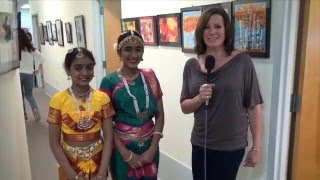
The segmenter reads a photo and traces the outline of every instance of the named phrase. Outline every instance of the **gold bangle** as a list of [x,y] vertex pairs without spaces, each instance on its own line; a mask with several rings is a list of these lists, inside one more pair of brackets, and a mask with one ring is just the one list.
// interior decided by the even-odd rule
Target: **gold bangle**
[[256,148],[252,148],[253,152],[254,151],[260,152],[261,150]]
[[125,162],[128,162],[132,159],[133,155],[132,151],[130,149],[130,155],[128,159],[127,160],[123,158],[124,163]]
[[156,134],[160,136],[160,138],[163,138],[163,133],[159,132],[156,132],[156,131],[151,134],[155,135],[156,135]]

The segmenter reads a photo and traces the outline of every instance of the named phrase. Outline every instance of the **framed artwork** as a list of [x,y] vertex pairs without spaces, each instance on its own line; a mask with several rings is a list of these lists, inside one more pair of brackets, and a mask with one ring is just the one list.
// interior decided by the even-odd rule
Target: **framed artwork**
[[57,37],[58,45],[60,46],[64,46],[63,30],[63,27],[62,22],[59,18],[58,20],[55,20],[55,22],[57,30]]
[[17,1],[15,0],[10,0],[3,4],[2,4],[0,12],[0,74],[3,74],[12,70],[19,68],[20,64],[20,58],[18,38],[19,38],[18,33],[18,29],[21,28],[20,23],[21,14],[17,12],[17,5],[16,7]]
[[156,30],[156,17],[154,16],[151,16],[147,17],[140,17],[139,20],[139,30],[144,40],[145,45],[150,45],[157,46],[158,44]]
[[72,43],[73,42],[72,35],[72,30],[71,23],[67,22],[66,24],[65,22],[65,28],[67,41],[68,43]]
[[173,46],[180,47],[181,45],[181,40],[180,21],[180,13],[173,13],[175,14],[170,14],[158,15],[157,18],[157,28],[158,34],[157,32],[158,37],[159,45],[168,46]]
[[43,24],[41,22],[39,25],[39,34],[40,42],[41,44],[45,44],[44,32],[43,28]]
[[48,41],[50,45],[54,45],[53,36],[52,30],[52,26],[51,21],[46,21],[47,31]]
[[45,41],[48,41],[48,35],[47,30],[47,26],[43,26],[44,38]]
[[124,32],[126,30],[134,30],[139,32],[139,19],[137,18],[127,18],[125,19],[121,19],[121,31]]
[[85,27],[84,16],[82,15],[78,16],[75,16],[75,25],[77,41],[77,45],[78,47],[82,47],[86,48],[86,44]]
[[229,16],[231,22],[232,20],[232,4],[231,2],[227,2],[225,3],[220,3],[207,5],[203,6],[203,11],[207,10],[207,9],[215,7],[224,9],[227,13]]
[[203,9],[202,6],[196,6],[198,7],[181,8],[181,15],[182,43],[182,51],[188,53],[194,53],[195,39],[195,31],[197,24],[199,18],[201,14]]
[[57,33],[56,24],[52,24],[52,35],[53,39],[52,37],[53,41],[57,41]]
[[234,28],[235,40],[234,45],[237,50],[243,51],[247,53],[252,57],[269,57],[270,53],[270,19],[271,15],[270,0],[244,0],[242,1],[237,1],[233,2],[233,11],[232,15]]

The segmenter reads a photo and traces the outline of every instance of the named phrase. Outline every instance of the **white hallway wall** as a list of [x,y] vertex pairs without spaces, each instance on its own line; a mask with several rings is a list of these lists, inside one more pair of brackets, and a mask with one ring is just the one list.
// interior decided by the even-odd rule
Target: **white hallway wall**
[[[183,67],[187,59],[194,56],[193,54],[186,54],[181,51],[181,48],[160,46],[145,46],[144,60],[139,67],[150,67],[154,69],[162,86],[164,103],[165,117],[164,137],[160,143],[162,155],[160,166],[160,178],[166,180],[177,176],[181,178],[191,179],[191,146],[190,139],[193,123],[193,114],[186,115],[181,112],[179,101],[182,82]],[[282,36],[291,31],[289,29],[284,28],[284,21],[289,20],[296,20],[295,16],[285,20],[288,5],[286,1],[272,1],[271,26],[271,37],[270,58],[264,59],[253,59],[258,76],[261,92],[264,99],[263,110],[264,127],[263,150],[263,159],[261,165],[255,168],[240,168],[238,179],[244,180],[253,179],[270,179],[273,175],[275,169],[273,168],[276,154],[276,139],[281,137],[276,135],[279,127],[269,125],[277,122],[278,103],[279,93],[284,90],[280,83],[284,81],[280,79],[280,75],[285,71],[284,64],[287,61],[293,61],[293,59],[283,58],[284,53],[282,50],[287,47]],[[174,0],[166,1],[156,0],[152,1],[138,0],[121,0],[122,18],[126,18],[148,16],[163,14],[176,13],[180,13],[180,8],[200,5],[213,4],[221,2],[228,2],[231,0],[213,0],[197,1],[193,0],[183,1]],[[284,142],[284,156],[286,151],[286,142]],[[189,176],[179,175],[182,172]],[[285,172],[285,167],[280,171]],[[179,166],[179,170],[174,168]],[[272,138],[268,139],[271,134]],[[288,99],[283,100],[288,102]],[[166,172],[162,173],[163,169]],[[294,27],[291,30],[294,31]]]
[[0,75],[0,112],[1,116],[0,119],[1,123],[0,130],[0,142],[1,146],[0,151],[0,179],[10,179],[14,180],[17,179],[21,179],[30,180],[31,178],[26,133],[22,103],[21,89],[20,84],[19,69]]

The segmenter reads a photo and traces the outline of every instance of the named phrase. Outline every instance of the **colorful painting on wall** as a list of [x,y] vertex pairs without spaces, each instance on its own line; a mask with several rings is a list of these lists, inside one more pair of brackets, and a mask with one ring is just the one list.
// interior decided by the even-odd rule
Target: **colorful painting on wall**
[[269,57],[270,45],[270,0],[247,0],[245,1],[237,1],[233,2],[233,20],[234,26],[235,40],[234,44],[235,48],[244,51],[253,57]]
[[146,46],[147,45],[154,45],[154,46],[158,45],[156,31],[156,18],[154,16],[150,16],[148,17],[141,17],[139,18],[140,32],[144,40]]
[[182,22],[181,20],[182,26],[182,51],[185,52],[193,53],[194,52],[195,40],[195,31],[197,24],[199,18],[202,12],[202,7],[191,7],[189,8],[182,8],[181,10],[181,14]]
[[121,29],[123,33],[126,30],[134,30],[139,32],[139,25],[138,18],[128,18],[126,19],[122,19],[121,22]]
[[181,41],[180,22],[180,13],[176,13],[174,14],[158,15],[157,18],[158,35],[159,45],[170,46],[175,46],[180,47],[181,45]]

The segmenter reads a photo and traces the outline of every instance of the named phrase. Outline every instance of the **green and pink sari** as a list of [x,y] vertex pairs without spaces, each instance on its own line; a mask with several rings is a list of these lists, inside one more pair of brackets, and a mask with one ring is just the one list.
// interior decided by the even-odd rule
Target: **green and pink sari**
[[[149,94],[149,108],[146,110],[146,94],[143,81],[140,75],[132,81],[128,81],[128,86],[132,95],[134,95],[137,99],[139,110],[141,112],[148,112],[146,119],[138,118],[134,105],[132,97],[129,95],[124,83],[116,71],[107,75],[102,81],[100,86],[100,90],[108,94],[112,101],[116,113],[114,117],[113,117],[115,133],[117,133],[123,144],[130,150],[135,153],[140,154],[144,153],[149,147],[151,143],[154,124],[152,119],[157,112],[157,102],[162,96],[162,91],[158,80],[153,70],[151,69],[140,69],[145,79]],[[152,163],[146,164],[142,167],[138,169],[132,169],[123,159],[120,153],[114,149],[111,159],[110,166],[110,170],[113,180],[157,180],[158,167],[159,163],[159,149],[157,152]]]

